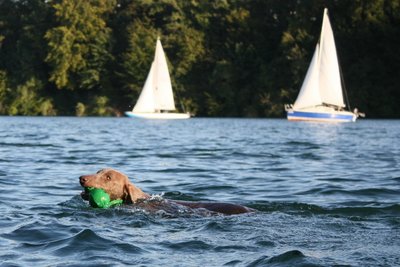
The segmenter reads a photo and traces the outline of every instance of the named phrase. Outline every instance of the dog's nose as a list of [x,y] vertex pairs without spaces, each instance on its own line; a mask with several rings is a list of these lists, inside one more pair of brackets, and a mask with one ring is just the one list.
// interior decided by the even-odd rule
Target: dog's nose
[[83,184],[87,181],[87,177],[85,176],[80,176],[79,179],[80,183]]

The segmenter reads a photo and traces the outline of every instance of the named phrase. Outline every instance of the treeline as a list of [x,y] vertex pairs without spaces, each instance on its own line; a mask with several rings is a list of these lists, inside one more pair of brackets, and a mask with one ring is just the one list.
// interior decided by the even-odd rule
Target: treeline
[[284,115],[283,104],[294,102],[306,72],[319,35],[324,6],[328,8],[335,35],[339,57],[351,105],[366,113],[368,117],[387,118],[400,118],[400,0],[296,0],[64,0],[0,0],[0,115],[91,115],[108,116],[121,115],[123,111],[132,109],[143,85],[153,58],[156,39],[159,35],[169,61],[174,90],[186,109],[199,116],[279,117]]

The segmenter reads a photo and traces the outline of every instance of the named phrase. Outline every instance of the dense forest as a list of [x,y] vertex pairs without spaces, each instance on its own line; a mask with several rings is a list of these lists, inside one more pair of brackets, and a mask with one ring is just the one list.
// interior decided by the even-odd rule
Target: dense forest
[[0,0],[0,115],[66,115],[89,116],[117,116],[133,107],[144,83],[153,58],[157,35],[161,38],[168,60],[176,101],[198,116],[284,117],[284,104],[294,102],[301,86],[319,36],[324,7],[328,8],[335,36],[337,49],[351,107],[357,107],[371,118],[400,118],[400,0],[217,0]]

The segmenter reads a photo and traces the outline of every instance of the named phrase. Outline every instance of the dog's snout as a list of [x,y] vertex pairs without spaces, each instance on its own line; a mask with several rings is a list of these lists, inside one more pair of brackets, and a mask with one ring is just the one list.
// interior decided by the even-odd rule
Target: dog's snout
[[79,179],[81,185],[83,185],[86,181],[87,183],[88,178],[87,180],[87,176],[80,176]]

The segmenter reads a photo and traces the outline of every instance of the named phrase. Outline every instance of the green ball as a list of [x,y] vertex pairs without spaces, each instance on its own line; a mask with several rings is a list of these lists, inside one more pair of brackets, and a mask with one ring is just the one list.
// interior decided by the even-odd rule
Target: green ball
[[114,205],[117,205],[122,204],[122,200],[117,199],[119,200],[110,201],[110,197],[103,189],[95,188],[86,188],[89,192],[89,203],[92,207],[97,208],[108,208]]

